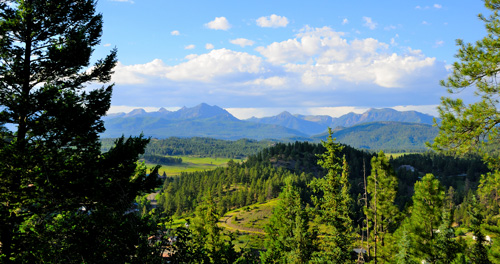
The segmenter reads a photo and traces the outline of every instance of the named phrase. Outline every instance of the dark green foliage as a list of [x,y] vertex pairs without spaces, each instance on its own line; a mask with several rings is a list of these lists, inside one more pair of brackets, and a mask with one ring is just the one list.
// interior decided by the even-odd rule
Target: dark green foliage
[[436,247],[436,232],[442,221],[442,209],[445,193],[443,186],[439,182],[432,174],[426,174],[422,179],[415,184],[415,193],[413,196],[413,205],[407,229],[410,234],[412,243],[412,255],[417,259],[433,262],[437,259],[435,247]]
[[488,258],[488,254],[487,250],[485,246],[485,236],[481,230],[481,225],[483,221],[483,217],[480,211],[476,196],[472,196],[472,203],[468,207],[468,213],[471,218],[470,231],[472,231],[475,241],[469,250],[468,254],[473,263],[483,264],[487,264],[492,263]]
[[279,197],[278,205],[273,208],[273,212],[269,223],[265,228],[268,240],[265,247],[266,251],[261,253],[261,257],[262,263],[308,263],[312,255],[317,249],[316,241],[317,235],[316,231],[309,231],[309,213],[305,208],[300,197],[300,193],[294,183],[292,178],[288,177],[285,181],[285,186]]
[[166,165],[181,164],[182,162],[182,158],[167,157],[154,155],[143,155],[142,157],[146,162],[154,164]]
[[[171,137],[167,139],[152,139],[145,151],[145,155],[166,156],[190,155],[204,157],[242,159],[251,155],[255,155],[263,149],[272,145],[275,142],[269,141],[258,141],[246,139],[241,139],[234,141],[223,140],[211,138],[202,138],[198,137],[188,138],[183,138]],[[108,139],[102,139],[103,151],[105,151],[112,146],[114,139]]]
[[369,250],[373,250],[373,254],[370,254],[375,260],[388,262],[392,257],[390,247],[394,246],[390,241],[391,235],[399,225],[398,209],[394,202],[396,198],[398,182],[396,175],[384,153],[380,152],[378,157],[373,157],[371,161],[372,170],[368,178],[367,191],[370,195],[369,206],[365,210],[369,230],[371,230],[369,238],[373,244]]
[[317,208],[322,221],[328,227],[328,231],[324,236],[324,242],[320,246],[320,251],[313,255],[313,263],[348,263],[352,262],[351,256],[354,239],[352,220],[350,216],[352,201],[350,194],[350,184],[348,180],[348,167],[345,156],[342,158],[338,157],[343,148],[340,144],[335,143],[331,135],[331,129],[327,141],[322,143],[326,149],[325,153],[318,155],[318,164],[328,171],[324,178],[317,179],[311,184],[313,189],[318,195],[314,197],[314,203]]
[[0,6],[0,93],[0,124],[14,124],[18,128],[14,132],[2,130],[4,140],[0,141],[0,227],[0,262],[33,263],[115,263],[134,262],[140,259],[148,261],[159,256],[151,254],[155,250],[149,247],[147,238],[157,229],[148,218],[130,212],[135,197],[150,191],[158,185],[157,168],[147,174],[144,167],[137,167],[136,161],[143,152],[149,140],[142,137],[117,140],[116,147],[105,153],[101,153],[98,134],[105,131],[101,119],[110,106],[111,85],[89,91],[83,86],[90,82],[109,82],[116,59],[116,50],[92,66],[89,62],[94,46],[98,45],[102,30],[102,16],[95,13],[95,1],[53,1],[21,0],[17,1],[1,1]]

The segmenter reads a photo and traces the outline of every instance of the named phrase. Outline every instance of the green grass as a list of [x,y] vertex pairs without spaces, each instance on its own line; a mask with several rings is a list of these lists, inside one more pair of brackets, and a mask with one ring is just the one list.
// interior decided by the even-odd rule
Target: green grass
[[[168,176],[176,176],[181,174],[181,172],[195,172],[199,171],[210,170],[220,167],[226,166],[230,159],[228,158],[214,158],[206,157],[184,156],[170,156],[173,157],[182,158],[182,164],[174,165],[163,165],[160,169],[158,174],[163,175],[164,172]],[[153,168],[156,164],[145,163],[149,170],[150,169]],[[233,160],[236,162],[241,162],[241,160]]]

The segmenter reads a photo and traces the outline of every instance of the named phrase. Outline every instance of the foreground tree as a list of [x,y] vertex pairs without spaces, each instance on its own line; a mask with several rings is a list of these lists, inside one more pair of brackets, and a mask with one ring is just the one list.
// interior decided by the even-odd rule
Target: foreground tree
[[285,185],[284,189],[280,195],[277,206],[273,208],[272,216],[269,223],[266,227],[266,231],[268,239],[266,246],[266,251],[261,254],[262,263],[309,263],[313,252],[317,251],[317,246],[315,241],[317,237],[317,232],[309,230],[309,216],[302,203],[300,196],[300,192],[294,184],[292,178],[288,177],[285,181]]
[[317,263],[352,263],[351,255],[353,247],[354,235],[353,231],[352,220],[349,214],[352,202],[349,192],[350,186],[348,179],[348,166],[345,157],[339,158],[340,153],[343,148],[340,144],[334,142],[332,135],[331,129],[329,129],[329,135],[326,142],[322,143],[326,149],[326,153],[318,155],[319,159],[318,164],[327,170],[327,174],[324,178],[316,180],[312,184],[313,189],[322,195],[315,197],[314,201],[319,211],[322,222],[328,226],[328,231],[324,237],[324,243],[320,245],[321,252],[317,253],[313,259]]
[[102,16],[95,12],[95,0],[62,1],[16,0],[0,2],[0,124],[11,124],[15,126],[14,131],[2,130],[0,145],[0,262],[52,263],[97,262],[119,263],[132,262],[138,258],[150,259],[151,255],[147,246],[147,238],[155,229],[147,217],[132,213],[131,206],[137,195],[149,191],[157,185],[157,169],[147,174],[145,167],[137,167],[136,161],[149,141],[143,137],[117,140],[115,147],[103,155],[100,151],[99,133],[104,131],[103,122],[99,119],[109,110],[112,85],[92,90],[85,89],[85,85],[91,82],[109,82],[116,59],[116,50],[112,51],[107,57],[90,66],[90,59],[94,46],[98,45],[102,30]]
[[371,161],[371,173],[368,178],[367,190],[371,197],[368,208],[365,208],[365,213],[367,217],[368,225],[371,231],[369,240],[370,239],[374,245],[369,248],[373,250],[373,258],[375,263],[380,262],[384,263],[389,262],[392,255],[389,249],[393,244],[387,241],[391,239],[390,235],[394,232],[398,225],[397,218],[399,213],[398,209],[394,203],[397,192],[398,181],[396,175],[382,150],[377,157],[373,157]]
[[436,178],[431,174],[426,174],[421,180],[415,183],[415,192],[412,198],[413,202],[413,206],[411,209],[411,215],[407,227],[403,226],[405,228],[409,231],[413,245],[412,246],[412,253],[415,258],[421,261],[424,260],[433,264],[438,258],[436,248],[437,235],[436,231],[442,222],[442,210],[445,193],[444,188]]
[[[473,89],[477,99],[472,103],[466,105],[462,99],[450,97],[444,97],[438,109],[441,118],[440,131],[433,144],[433,148],[442,152],[450,152],[455,154],[462,155],[472,152],[479,152],[493,173],[481,175],[481,184],[478,191],[481,195],[481,201],[486,207],[488,216],[482,224],[487,230],[500,236],[500,231],[497,220],[493,220],[500,214],[500,200],[499,195],[500,183],[499,179],[500,171],[500,125],[500,112],[498,108],[499,104],[500,86],[496,80],[500,71],[500,0],[484,0],[485,6],[492,13],[488,16],[478,15],[485,24],[487,35],[474,43],[465,43],[461,40],[456,40],[459,47],[456,57],[460,60],[453,64],[453,74],[446,80],[441,82],[452,96],[461,92],[466,88]],[[500,263],[500,242],[494,242],[489,254],[490,260]]]

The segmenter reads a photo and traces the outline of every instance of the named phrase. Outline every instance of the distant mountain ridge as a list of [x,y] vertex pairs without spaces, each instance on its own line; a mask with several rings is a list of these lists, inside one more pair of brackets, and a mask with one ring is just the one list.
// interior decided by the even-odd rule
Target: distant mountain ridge
[[[260,118],[252,118],[245,120],[240,120],[222,108],[203,103],[194,107],[184,107],[176,111],[169,111],[163,108],[155,112],[147,112],[143,109],[135,109],[128,113],[111,114],[103,118],[106,130],[100,137],[114,137],[144,134],[146,136],[157,138],[180,137],[209,137],[218,139],[235,140],[243,138],[260,140],[265,139],[292,141],[317,141],[324,138],[328,127],[332,127],[336,131],[334,135],[341,142],[353,146],[370,149],[382,149],[383,145],[397,147],[424,149],[424,143],[432,140],[437,130],[431,126],[434,117],[414,111],[401,112],[391,109],[371,109],[361,114],[350,113],[337,118],[328,116],[294,115],[286,111],[275,116]],[[392,139],[383,135],[391,135]],[[419,134],[425,136],[419,138]],[[362,128],[367,127],[371,129]]]
[[257,118],[254,117],[246,120],[253,122],[261,123],[282,125],[289,128],[298,130],[309,135],[313,135],[325,132],[328,127],[334,128],[343,127],[350,127],[359,124],[364,123],[384,121],[389,121],[413,123],[418,123],[432,125],[434,117],[429,115],[414,111],[398,111],[390,108],[376,109],[373,108],[361,114],[357,114],[352,112],[336,118],[324,115],[318,116],[311,115],[307,116],[303,115],[292,115],[287,112],[284,112],[276,116],[271,117]]

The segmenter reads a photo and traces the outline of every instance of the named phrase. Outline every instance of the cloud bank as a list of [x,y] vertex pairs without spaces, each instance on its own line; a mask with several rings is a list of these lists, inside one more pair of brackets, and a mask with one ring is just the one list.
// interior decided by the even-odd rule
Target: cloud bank
[[[254,53],[239,52],[228,49],[214,49],[212,44],[206,43],[207,53],[188,55],[180,62],[169,65],[159,58],[145,64],[125,65],[118,63],[112,80],[123,90],[115,99],[115,104],[124,104],[128,95],[137,100],[155,98],[160,106],[167,105],[194,105],[204,102],[230,108],[240,108],[272,105],[286,107],[335,107],[348,105],[382,107],[388,105],[412,105],[421,104],[434,105],[443,91],[439,88],[438,81],[446,76],[447,72],[444,63],[409,48],[400,53],[392,52],[389,44],[370,38],[348,40],[345,33],[336,31],[329,27],[315,28],[305,27],[292,38],[256,47]],[[242,47],[254,45],[253,41],[242,38],[231,40],[231,43]]]

